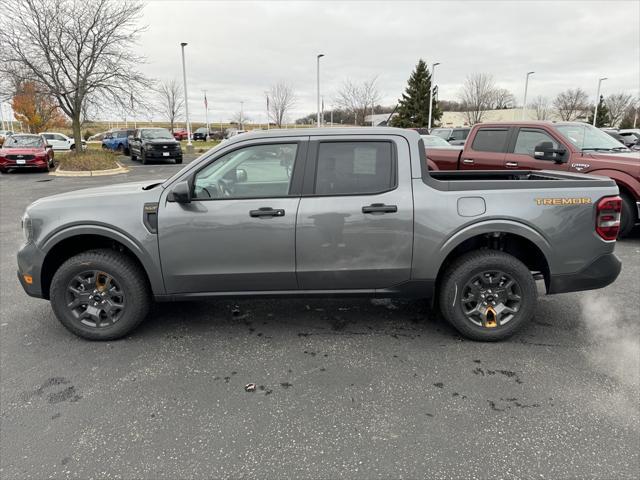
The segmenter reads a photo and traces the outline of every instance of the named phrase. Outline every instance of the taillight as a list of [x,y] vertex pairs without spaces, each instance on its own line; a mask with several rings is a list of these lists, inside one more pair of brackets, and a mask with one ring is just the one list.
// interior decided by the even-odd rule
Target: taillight
[[622,204],[622,200],[619,196],[602,198],[598,203],[596,209],[596,232],[605,240],[609,241],[616,240],[620,229],[620,220]]

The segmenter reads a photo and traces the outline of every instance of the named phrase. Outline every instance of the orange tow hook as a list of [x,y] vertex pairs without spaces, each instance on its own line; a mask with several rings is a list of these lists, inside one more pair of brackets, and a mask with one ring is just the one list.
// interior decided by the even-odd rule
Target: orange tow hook
[[485,325],[483,325],[487,328],[493,328],[497,327],[497,313],[492,306],[488,306],[485,313]]

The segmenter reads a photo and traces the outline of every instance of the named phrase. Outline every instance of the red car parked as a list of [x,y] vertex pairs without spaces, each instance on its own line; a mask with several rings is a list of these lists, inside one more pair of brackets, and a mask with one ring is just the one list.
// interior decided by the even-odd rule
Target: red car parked
[[0,150],[0,173],[7,173],[8,170],[15,169],[35,169],[47,171],[54,167],[54,155],[53,148],[46,141],[42,135],[30,134],[15,134],[6,138]]
[[173,133],[174,138],[179,141],[188,139],[188,133],[186,129],[181,129],[177,130],[174,130]]

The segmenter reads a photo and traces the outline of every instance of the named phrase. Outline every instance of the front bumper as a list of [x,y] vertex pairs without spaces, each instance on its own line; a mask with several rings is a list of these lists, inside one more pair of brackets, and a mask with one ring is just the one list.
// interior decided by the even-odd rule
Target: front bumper
[[[182,151],[174,151],[152,150],[145,150],[146,158],[151,159],[182,159]],[[169,155],[164,155],[165,153],[169,153]]]
[[[40,298],[46,298],[42,290],[42,266],[46,255],[33,243],[25,243],[18,252],[17,257],[18,270],[17,272],[20,283],[25,291],[30,296]],[[30,284],[26,282],[24,275],[31,275],[32,281]]]
[[548,293],[552,294],[603,288],[614,282],[620,273],[622,264],[615,254],[609,253],[598,258],[590,264],[577,273],[560,275],[551,275]]
[[0,168],[5,170],[14,169],[42,169],[47,168],[47,159],[38,159],[34,160],[30,160],[23,164],[19,164],[14,161],[10,160],[4,161],[0,164]]

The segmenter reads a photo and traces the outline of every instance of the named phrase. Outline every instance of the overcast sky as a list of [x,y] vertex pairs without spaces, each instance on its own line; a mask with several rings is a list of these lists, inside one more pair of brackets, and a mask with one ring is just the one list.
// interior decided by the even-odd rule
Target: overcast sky
[[420,57],[428,63],[441,62],[435,71],[441,99],[455,99],[467,74],[484,71],[493,75],[497,84],[512,91],[521,103],[526,71],[536,71],[530,81],[528,99],[542,94],[551,97],[563,89],[581,87],[595,99],[598,77],[609,77],[603,84],[603,93],[626,91],[638,96],[640,84],[640,1],[446,1],[349,1],[273,1],[251,2],[157,0],[148,2],[142,20],[149,26],[140,39],[139,52],[149,59],[140,69],[149,76],[162,80],[181,77],[180,42],[189,42],[186,50],[188,84],[192,121],[204,121],[203,89],[207,89],[210,121],[228,120],[244,100],[245,112],[253,121],[265,121],[264,93],[275,81],[286,80],[294,87],[298,100],[291,120],[315,111],[316,54],[326,54],[321,61],[321,88],[328,109],[343,80],[361,81],[377,76],[383,104],[394,105],[405,87],[407,78]]

